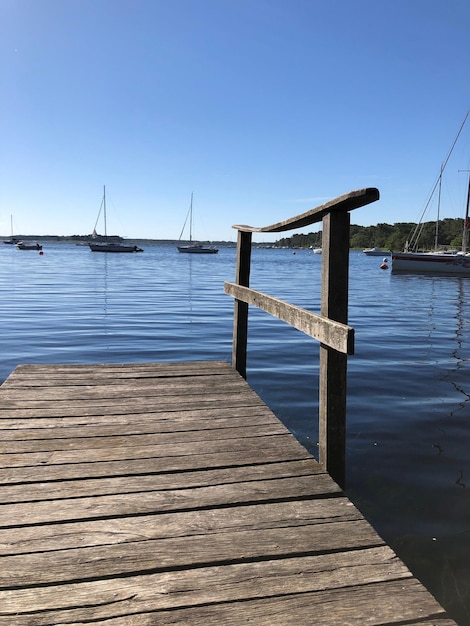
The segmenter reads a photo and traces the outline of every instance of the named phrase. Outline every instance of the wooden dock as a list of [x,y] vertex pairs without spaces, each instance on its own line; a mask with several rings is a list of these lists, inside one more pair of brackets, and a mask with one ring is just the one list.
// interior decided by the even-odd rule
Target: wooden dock
[[433,597],[417,581],[329,477],[228,363],[216,362],[85,365],[20,365],[0,388],[0,491],[0,626],[105,624],[114,626],[141,625],[331,625],[412,624],[440,626],[454,624]]

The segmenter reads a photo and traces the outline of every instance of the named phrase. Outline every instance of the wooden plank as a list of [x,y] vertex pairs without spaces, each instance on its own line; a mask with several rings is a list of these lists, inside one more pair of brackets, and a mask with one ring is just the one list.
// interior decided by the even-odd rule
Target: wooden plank
[[224,287],[226,293],[241,301],[254,306],[289,324],[298,330],[319,341],[331,348],[345,354],[354,354],[354,330],[350,327],[304,309],[258,291],[231,283],[225,282]]
[[[202,568],[189,577],[187,571],[177,576],[170,574],[125,578],[112,586],[108,583],[64,585],[59,588],[39,588],[34,595],[28,590],[16,590],[7,594],[9,600],[0,618],[1,626],[34,626],[66,623],[77,626],[90,622],[116,626],[167,624],[215,625],[226,624],[238,626],[248,623],[264,626],[311,624],[312,613],[317,624],[336,626],[425,624],[429,626],[455,626],[455,622],[447,618],[430,595],[425,595],[418,582],[398,576],[398,580],[374,581],[378,570],[383,572],[383,565],[362,568],[356,564],[346,565],[338,574],[339,579],[342,573],[344,578],[336,583],[333,571],[330,577],[332,589],[315,590],[315,582],[325,576],[325,564],[319,564],[317,573],[301,572],[308,557],[300,562],[295,560],[283,563],[291,568],[291,576],[285,571],[278,572],[279,561],[271,561],[248,568],[246,585],[239,584],[238,580],[244,573],[238,565],[218,568]],[[358,577],[373,581],[363,586],[353,584]],[[420,607],[420,621],[416,620],[416,604]],[[32,606],[32,611],[25,612],[25,606]],[[390,566],[390,574],[395,574],[394,567]],[[307,591],[310,584],[314,591]],[[292,590],[296,583],[298,591]]]
[[95,420],[93,415],[88,424],[75,424],[66,418],[59,418],[55,421],[53,429],[42,421],[29,419],[13,420],[9,423],[5,418],[2,423],[2,438],[4,442],[9,441],[21,442],[32,440],[72,438],[95,438],[119,435],[161,433],[178,431],[182,432],[196,430],[204,431],[220,428],[238,428],[244,426],[260,426],[273,424],[271,414],[261,407],[241,407],[240,411],[235,411],[232,417],[224,417],[217,412],[210,415],[205,411],[200,411],[196,416],[194,411],[190,411],[179,414],[168,413],[169,418],[157,413],[151,417],[145,413],[130,416],[127,413],[121,421],[115,420],[111,426],[109,417],[106,421]]
[[281,232],[304,227],[320,221],[328,214],[335,212],[344,212],[352,210],[376,201],[379,199],[379,191],[375,188],[365,188],[358,190],[349,192],[299,215],[295,216],[265,227],[256,227],[245,225],[234,225],[233,228],[243,232]]
[[53,624],[89,618],[91,606],[94,619],[106,619],[126,612],[128,618],[139,612],[152,611],[156,620],[160,610],[243,601],[312,592],[323,592],[326,588],[338,590],[356,586],[358,578],[363,579],[365,584],[384,582],[382,571],[386,568],[386,580],[405,581],[410,577],[409,573],[387,547],[381,547],[334,555],[320,555],[269,561],[250,564],[237,564],[220,567],[214,566],[180,572],[167,572],[126,578],[122,585],[112,588],[107,580],[94,583],[74,583],[65,585],[59,589],[46,587],[38,590],[21,589],[10,592],[3,610],[11,614],[25,612],[25,607],[40,613],[46,610],[51,620],[51,607],[55,607]]
[[149,481],[142,481],[147,487],[140,491],[65,498],[59,499],[60,490],[51,485],[51,497],[47,500],[37,500],[34,488],[24,494],[23,502],[6,504],[0,508],[0,528],[16,526],[26,524],[51,523],[58,521],[112,517],[118,510],[121,516],[138,515],[175,510],[187,510],[202,507],[217,507],[229,505],[235,501],[239,504],[254,502],[264,502],[270,493],[276,490],[276,500],[301,499],[310,498],[338,493],[338,488],[329,482],[326,474],[318,474],[313,482],[310,477],[300,476],[290,478],[268,479],[219,485],[182,487],[155,489],[148,488]]
[[[80,463],[80,455],[75,456],[75,462],[35,466],[30,464],[22,465],[11,465],[7,467],[0,467],[0,484],[15,484],[47,481],[83,479],[97,477],[120,476],[156,473],[178,472],[202,469],[233,467],[240,467],[268,463],[288,462],[311,458],[307,451],[303,449],[303,457],[297,446],[263,446],[263,440],[259,438],[245,449],[239,448],[232,450],[230,446],[222,447],[216,451],[192,455],[190,453],[181,456],[126,458],[119,460],[115,459]],[[0,462],[8,461],[8,457],[4,457]]]
[[[150,491],[156,491],[218,485],[226,483],[235,484],[268,479],[295,478],[303,476],[313,476],[324,472],[318,464],[309,458],[297,461],[283,462],[227,468],[200,469],[187,472],[160,474],[150,473],[146,474],[103,477],[85,476],[77,480],[63,479],[59,481],[48,481],[41,478],[27,487],[22,483],[2,486],[2,504],[18,502],[36,502],[71,498]],[[339,489],[325,483],[325,492],[318,495],[339,493]]]
[[[53,466],[59,466],[72,463],[79,463],[84,464],[115,460],[127,461],[133,459],[153,458],[173,460],[179,457],[196,456],[207,456],[214,454],[252,451],[255,454],[259,454],[261,450],[273,450],[282,453],[290,452],[292,456],[299,455],[299,447],[289,434],[261,437],[246,437],[241,440],[231,438],[220,440],[186,441],[173,444],[165,443],[145,446],[107,447],[95,449],[77,449],[24,453],[0,454],[0,466],[18,467],[36,465],[42,467],[46,465]],[[305,450],[304,457],[309,454]]]
[[[107,545],[96,545],[92,547],[29,554],[27,560],[23,555],[1,556],[0,589],[4,589],[76,582],[105,577],[144,574],[171,569],[192,569],[209,564],[228,564],[268,558],[280,558],[330,551],[346,551],[383,545],[376,534],[364,520],[347,522],[320,523],[296,527],[295,532],[285,527],[263,529],[233,530],[229,533],[215,531],[205,534],[154,540],[147,539],[130,543]],[[311,546],[311,533],[315,534],[317,549],[306,550],[306,545]]]
[[124,396],[134,390],[142,393],[146,397],[151,397],[158,393],[191,395],[199,392],[228,393],[234,390],[242,391],[247,395],[255,395],[252,390],[243,386],[243,379],[234,377],[233,373],[229,372],[215,376],[176,377],[172,379],[165,377],[152,377],[129,379],[130,378],[116,380],[112,383],[107,380],[95,379],[91,375],[78,381],[65,383],[63,379],[50,385],[29,381],[17,386],[7,385],[2,391],[2,399],[7,400],[11,398],[45,397],[50,398],[50,393],[65,399],[70,397],[80,399],[87,393],[87,397],[93,397],[102,393],[105,397]]
[[216,437],[220,440],[270,436],[286,434],[285,428],[279,424],[271,424],[222,428],[214,428],[201,430],[195,429],[191,431],[135,434],[131,433],[123,435],[103,436],[97,433],[94,437],[63,438],[30,439],[25,441],[11,440],[4,442],[0,442],[0,454],[24,454],[40,452],[59,452],[73,449],[78,452],[82,451],[118,448],[122,449],[148,446],[173,445],[185,444],[197,442],[205,442],[210,438]]
[[53,524],[37,525],[16,524],[14,535],[9,528],[0,530],[0,552],[1,556],[49,552],[52,546],[55,550],[65,550],[87,548],[99,545],[131,544],[135,542],[141,542],[142,538],[156,540],[190,536],[201,536],[201,531],[208,536],[214,533],[229,533],[233,530],[249,530],[290,527],[295,534],[297,527],[321,523],[335,522],[340,517],[346,522],[363,519],[358,511],[350,506],[340,493],[333,498],[294,500],[279,502],[265,502],[248,505],[215,508],[210,512],[199,509],[187,511],[154,513],[136,516],[74,520],[66,520]]
[[[177,411],[195,408],[195,397],[190,395],[184,396],[175,395],[161,398],[158,394],[146,398],[129,396],[115,397],[119,402],[112,403],[106,397],[98,398],[89,398],[80,402],[79,411],[101,414],[102,409],[112,407],[113,411],[118,409],[117,404],[121,407],[121,411],[134,412],[145,409],[153,399],[153,404],[161,410],[172,410]],[[250,394],[236,393],[226,396],[221,393],[212,395],[202,394],[197,399],[197,408],[216,408],[221,405],[238,407],[245,406],[252,401],[259,404],[259,400],[252,398]],[[74,408],[72,404],[58,398],[46,398],[42,400],[29,400],[26,405],[31,409],[44,409],[51,411],[49,407],[53,404],[52,411],[59,406],[61,411],[70,411],[74,415]],[[26,411],[20,397],[13,399],[1,399],[6,409],[14,409],[24,414]],[[4,412],[8,418],[12,413]]]
[[[193,422],[199,422],[204,428],[204,420],[216,426],[218,422],[234,420],[257,420],[261,423],[272,420],[271,414],[258,397],[257,402],[246,402],[238,406],[211,407],[199,408],[187,407],[184,411],[160,410],[155,406],[142,408],[141,412],[136,412],[128,408],[121,409],[121,406],[103,407],[98,415],[88,414],[75,405],[67,406],[65,415],[63,410],[52,408],[48,411],[41,409],[11,409],[0,413],[0,426],[5,437],[11,432],[13,437],[23,437],[17,430],[31,431],[35,429],[48,432],[49,437],[58,437],[62,436],[61,428],[85,428],[94,429],[98,427],[102,428],[104,433],[107,429],[116,427],[116,432],[126,428],[138,428],[139,424],[163,432],[176,421],[180,429],[192,429]],[[54,425],[54,431],[50,428],[52,418]]]
[[[439,612],[431,596],[425,597],[419,584],[415,581],[400,580],[319,592],[281,595],[233,603],[220,603],[165,611],[147,612],[139,615],[139,624],[166,626],[170,624],[183,624],[217,626],[240,626],[241,624],[252,623],[258,626],[295,626],[315,623],[324,626],[356,626],[361,625],[372,626],[415,624],[416,606],[420,606],[421,623],[427,623],[427,626],[450,626],[456,623],[446,618],[444,612]],[[128,626],[130,616],[119,616],[105,623],[110,626]]]

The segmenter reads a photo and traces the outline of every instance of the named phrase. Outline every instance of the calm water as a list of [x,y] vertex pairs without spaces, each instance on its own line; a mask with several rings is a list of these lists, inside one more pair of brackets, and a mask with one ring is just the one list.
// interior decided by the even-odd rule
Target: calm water
[[[352,251],[350,259],[350,323],[356,330],[356,354],[348,360],[348,394],[347,493],[459,624],[470,624],[470,391],[470,278],[395,276],[378,268],[382,260]],[[223,282],[235,278],[235,249],[221,249],[217,256],[181,255],[171,246],[146,246],[143,255],[112,255],[92,253],[86,247],[64,244],[44,244],[44,255],[0,244],[0,283],[2,342],[0,357],[0,382],[20,363],[127,362],[132,361],[231,360],[233,300],[223,293]],[[252,308],[249,329],[248,381],[305,446],[317,455],[318,367],[318,345],[307,336]],[[319,308],[321,256],[301,251],[254,249],[251,286],[317,312]]]

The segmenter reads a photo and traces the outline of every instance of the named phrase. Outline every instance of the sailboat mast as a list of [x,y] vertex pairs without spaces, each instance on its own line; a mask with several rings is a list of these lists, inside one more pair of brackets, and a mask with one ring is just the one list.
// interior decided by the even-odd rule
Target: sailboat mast
[[443,166],[442,164],[441,167],[439,178],[438,199],[438,201],[437,216],[435,228],[435,244],[434,248],[436,252],[438,248],[439,223],[440,215],[441,190],[442,182]]
[[105,185],[103,188],[103,202],[104,222],[104,232],[106,238],[107,236],[107,226],[106,207],[106,202]]
[[464,221],[463,235],[462,248],[462,252],[465,254],[467,250],[468,242],[468,235],[470,227],[469,208],[470,210],[470,175],[469,173],[466,207],[466,211]]
[[191,244],[192,241],[192,235],[193,217],[193,191],[191,195],[190,212],[190,236],[189,240]]

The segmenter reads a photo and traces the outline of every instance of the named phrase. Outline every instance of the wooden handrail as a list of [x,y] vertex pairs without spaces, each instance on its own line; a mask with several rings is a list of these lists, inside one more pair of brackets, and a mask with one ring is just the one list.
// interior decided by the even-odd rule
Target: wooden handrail
[[345,354],[354,354],[354,329],[350,327],[281,300],[252,289],[231,283],[225,282],[225,293],[232,296],[238,300],[254,306],[289,324],[298,330],[319,341],[325,345]]
[[[235,284],[226,282],[224,288],[226,293],[235,297],[232,366],[246,379],[248,320],[248,304],[254,305],[297,328],[320,342],[319,452],[320,462],[340,486],[344,486],[345,474],[346,392],[347,355],[354,352],[354,330],[347,325],[348,309],[349,243],[350,211],[378,200],[380,192],[375,188],[366,188],[350,192],[299,215],[268,226],[260,227],[237,225],[232,227],[238,230],[236,274]],[[322,271],[321,314],[318,315],[249,288],[252,232],[282,232],[307,226],[322,220]]]
[[379,191],[375,188],[365,188],[358,190],[349,192],[330,201],[301,214],[271,225],[262,227],[256,227],[245,225],[234,225],[233,228],[244,232],[281,232],[304,227],[320,221],[329,213],[336,211],[349,211],[366,205],[379,199]]

